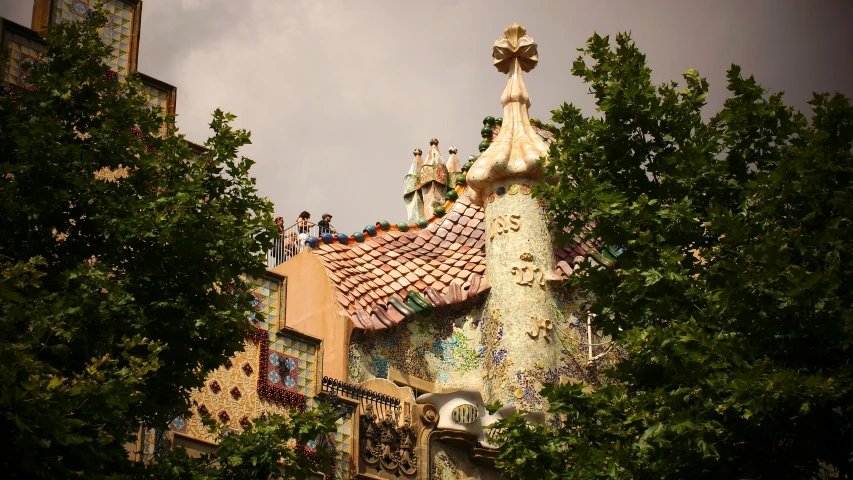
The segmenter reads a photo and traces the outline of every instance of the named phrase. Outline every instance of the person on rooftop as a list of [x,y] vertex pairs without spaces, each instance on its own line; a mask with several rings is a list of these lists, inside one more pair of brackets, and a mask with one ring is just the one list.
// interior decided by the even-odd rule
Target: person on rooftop
[[271,251],[272,257],[277,258],[282,257],[282,251],[284,244],[284,233],[285,231],[283,217],[275,217],[275,223],[278,230],[279,238],[275,239],[273,247]]
[[336,234],[336,230],[329,224],[333,216],[327,213],[324,213],[320,222],[318,222],[319,232],[321,234],[325,233]]
[[298,235],[300,250],[302,246],[304,246],[305,241],[307,240],[310,229],[314,224],[309,221],[310,217],[310,213],[306,211],[302,211],[296,221],[297,229],[299,233]]
[[284,260],[291,258],[300,252],[299,243],[296,232],[290,232],[290,234],[284,238],[283,252],[284,254]]

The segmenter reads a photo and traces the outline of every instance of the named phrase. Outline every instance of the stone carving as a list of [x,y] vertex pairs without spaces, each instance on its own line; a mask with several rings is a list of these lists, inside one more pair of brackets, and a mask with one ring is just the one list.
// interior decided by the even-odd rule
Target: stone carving
[[[485,408],[481,392],[472,388],[464,388],[455,391],[442,393],[430,393],[419,396],[417,400],[419,404],[431,404],[439,411],[439,419],[436,427],[437,431],[445,431],[458,432],[479,443],[486,448],[496,448],[497,446],[488,442],[487,433],[490,424],[514,414],[516,410],[514,406],[505,406],[493,413],[489,413]],[[469,423],[459,423],[454,420],[452,411],[461,405],[473,405],[478,411],[478,416]],[[541,412],[531,412],[523,416],[530,423],[543,424],[546,416]]]
[[516,232],[520,230],[521,224],[521,219],[520,215],[514,214],[509,215],[496,216],[492,221],[490,240],[494,239],[495,235],[502,235],[511,231]]
[[451,417],[454,422],[460,424],[467,424],[472,423],[479,418],[479,410],[475,405],[468,403],[456,406],[451,412]]
[[379,432],[379,428],[376,422],[376,417],[372,404],[367,404],[364,412],[361,417],[360,428],[360,451],[363,458],[368,464],[376,464],[379,460],[377,453],[381,453],[381,448]]
[[421,419],[425,424],[430,425],[435,424],[439,418],[437,409],[432,405],[427,404],[422,406],[421,411]]
[[395,454],[395,462],[397,467],[404,473],[408,475],[412,475],[416,473],[418,464],[418,458],[415,452],[415,445],[417,440],[416,431],[412,428],[410,418],[406,417],[402,426],[396,430],[398,442],[398,448]]
[[547,342],[551,342],[550,332],[553,328],[554,324],[552,320],[548,318],[542,319],[538,318],[534,316],[535,317],[531,317],[533,323],[533,327],[531,331],[526,334],[534,339],[538,338],[540,331],[544,331],[543,336]]
[[378,470],[383,469],[393,473],[397,472],[407,475],[414,475],[417,471],[419,459],[416,451],[417,433],[413,427],[410,415],[405,415],[402,425],[398,425],[393,409],[387,409],[383,418],[379,419],[371,404],[366,404],[365,411],[361,416],[360,427],[360,454],[363,460]]
[[521,267],[513,266],[511,272],[519,277],[515,284],[522,285],[533,285],[535,284],[541,287],[545,287],[545,275],[540,267],[526,267],[528,266]]
[[529,72],[538,64],[538,55],[537,46],[533,38],[526,35],[526,30],[517,24],[513,24],[504,31],[504,36],[496,41],[493,47],[494,66],[502,73],[507,74],[513,66],[512,59],[517,59],[521,68],[525,72]]
[[504,110],[501,128],[496,138],[477,160],[467,174],[467,181],[470,188],[469,197],[473,203],[480,205],[502,181],[508,181],[512,179],[523,179],[538,180],[544,176],[544,169],[539,159],[548,155],[548,145],[535,131],[531,125],[528,110],[531,102],[520,73],[531,71],[539,61],[536,43],[532,38],[526,35],[526,30],[515,23],[504,31],[504,36],[496,41],[493,48],[494,65],[500,72],[509,74],[508,82],[501,99]]

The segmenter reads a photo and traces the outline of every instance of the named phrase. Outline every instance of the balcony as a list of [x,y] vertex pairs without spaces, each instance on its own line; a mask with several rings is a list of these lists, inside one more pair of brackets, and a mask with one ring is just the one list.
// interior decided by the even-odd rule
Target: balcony
[[321,234],[336,230],[331,224],[328,228],[322,228],[317,225],[312,223],[309,227],[301,229],[295,224],[282,230],[280,237],[276,240],[274,246],[267,253],[267,268],[270,269],[274,268],[300,253],[305,249],[307,237],[319,237]]

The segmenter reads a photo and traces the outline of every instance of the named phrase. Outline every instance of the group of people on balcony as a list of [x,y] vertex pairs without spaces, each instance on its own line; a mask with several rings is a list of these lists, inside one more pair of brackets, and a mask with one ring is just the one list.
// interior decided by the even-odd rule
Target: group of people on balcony
[[294,226],[285,229],[283,217],[276,217],[275,222],[279,231],[279,237],[276,241],[271,252],[271,256],[276,259],[276,264],[279,264],[301,252],[307,239],[311,233],[312,226],[318,229],[316,235],[321,235],[325,233],[336,234],[337,232],[330,223],[333,216],[325,212],[322,216],[320,221],[315,224],[310,221],[310,213],[306,211],[302,211],[298,217]]

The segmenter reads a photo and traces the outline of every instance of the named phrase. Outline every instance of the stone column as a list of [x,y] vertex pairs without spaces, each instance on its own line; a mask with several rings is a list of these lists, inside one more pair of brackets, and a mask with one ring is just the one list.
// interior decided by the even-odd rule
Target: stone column
[[547,279],[555,267],[551,229],[537,201],[530,194],[530,188],[543,178],[545,172],[538,160],[547,156],[548,146],[530,125],[528,113],[530,101],[520,73],[534,69],[538,59],[536,45],[521,26],[513,25],[505,30],[504,36],[495,43],[493,54],[497,70],[510,75],[501,99],[505,111],[499,135],[476,161],[468,174],[469,199],[485,208],[487,269],[486,276],[492,288],[484,310],[484,337],[486,352],[484,371],[484,391],[487,402],[498,402],[530,410],[541,410],[546,408],[539,394],[543,382],[555,377],[561,358],[561,345],[552,329],[560,316]]
[[492,287],[486,306],[486,368],[485,395],[488,402],[500,401],[505,405],[512,405],[532,411],[542,408],[539,392],[548,371],[554,372],[558,369],[561,355],[559,342],[551,328],[560,315],[546,277],[554,268],[555,263],[549,225],[536,199],[530,196],[530,186],[538,180],[521,178],[499,183],[485,205],[487,270],[486,276]]

